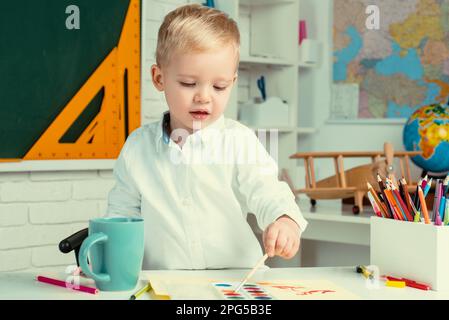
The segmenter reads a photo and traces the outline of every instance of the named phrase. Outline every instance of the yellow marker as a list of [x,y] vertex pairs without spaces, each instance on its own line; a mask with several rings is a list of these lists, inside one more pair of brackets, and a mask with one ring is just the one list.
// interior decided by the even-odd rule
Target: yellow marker
[[391,287],[400,288],[404,288],[406,286],[406,282],[404,281],[397,281],[387,280],[386,282],[386,286]]
[[149,282],[147,285],[142,288],[130,297],[130,300],[135,300],[139,297],[144,293],[150,290],[151,288],[151,286]]
[[359,273],[360,273],[367,279],[372,279],[373,277],[373,272],[369,270],[364,266],[362,265],[360,265],[356,267],[356,271]]

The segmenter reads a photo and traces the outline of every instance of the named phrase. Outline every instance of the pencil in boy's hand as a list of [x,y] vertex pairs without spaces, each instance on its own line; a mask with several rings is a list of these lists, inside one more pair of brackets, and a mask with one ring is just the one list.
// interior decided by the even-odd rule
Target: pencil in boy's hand
[[234,291],[234,292],[238,292],[242,287],[250,278],[265,261],[268,257],[268,256],[267,252],[257,263],[255,266],[242,281]]

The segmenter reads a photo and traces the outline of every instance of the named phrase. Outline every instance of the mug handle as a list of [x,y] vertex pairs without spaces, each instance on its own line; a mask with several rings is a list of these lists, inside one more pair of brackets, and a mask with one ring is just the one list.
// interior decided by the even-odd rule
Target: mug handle
[[108,282],[111,280],[109,274],[103,273],[97,274],[91,271],[88,265],[87,260],[88,254],[90,247],[98,242],[104,242],[108,240],[108,236],[106,234],[99,232],[101,233],[95,233],[87,237],[83,242],[80,249],[79,257],[79,261],[81,268],[82,272],[96,281],[103,282]]

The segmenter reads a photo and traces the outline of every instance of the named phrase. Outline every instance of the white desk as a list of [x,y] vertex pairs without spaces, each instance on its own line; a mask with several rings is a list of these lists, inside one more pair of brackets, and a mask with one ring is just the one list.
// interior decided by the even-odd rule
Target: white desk
[[309,223],[308,227],[301,237],[304,239],[322,241],[369,246],[370,242],[370,217],[374,215],[371,208],[365,208],[366,212],[355,215],[351,212],[351,206],[342,206],[341,200],[335,201],[319,201],[314,209],[304,201],[299,204],[304,217]]
[[[131,294],[144,285],[144,279],[151,274],[169,274],[179,276],[196,278],[200,277],[220,279],[241,279],[249,270],[208,270],[206,271],[143,271],[141,275],[142,282],[137,285],[136,290],[121,292],[101,292],[97,295],[88,294],[37,282],[33,279],[38,274],[30,272],[0,273],[0,299],[5,300],[17,299],[34,300],[127,300]],[[449,299],[449,292],[424,291],[411,288],[395,288],[385,287],[382,281],[379,289],[368,289],[362,276],[356,273],[354,267],[342,267],[340,268],[278,268],[258,271],[254,277],[253,281],[269,281],[285,279],[292,280],[328,280],[364,299],[391,299],[395,300],[410,299]],[[183,299],[216,299],[214,292],[208,287],[204,287],[201,293],[191,296],[187,293],[176,298]],[[146,293],[140,299],[149,299],[150,295]],[[63,275],[63,270],[57,270],[53,269],[52,272],[59,272]]]
[[314,208],[311,207],[309,199],[303,199],[298,200],[298,204],[305,218],[309,223],[308,227],[302,235],[302,240],[300,258],[296,259],[301,261],[295,265],[285,265],[286,262],[280,261],[274,266],[281,267],[291,267],[299,265],[309,267],[345,266],[359,264],[370,264],[370,226],[369,221],[371,216],[374,215],[371,208],[367,207],[364,213],[354,215],[351,210],[352,206],[348,205],[343,206],[341,200],[319,200]]

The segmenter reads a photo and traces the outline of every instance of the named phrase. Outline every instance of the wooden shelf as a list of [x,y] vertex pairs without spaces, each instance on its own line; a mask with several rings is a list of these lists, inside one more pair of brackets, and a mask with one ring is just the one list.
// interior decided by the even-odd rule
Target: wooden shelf
[[298,134],[303,135],[312,134],[317,132],[317,129],[312,127],[297,127],[296,130]]

